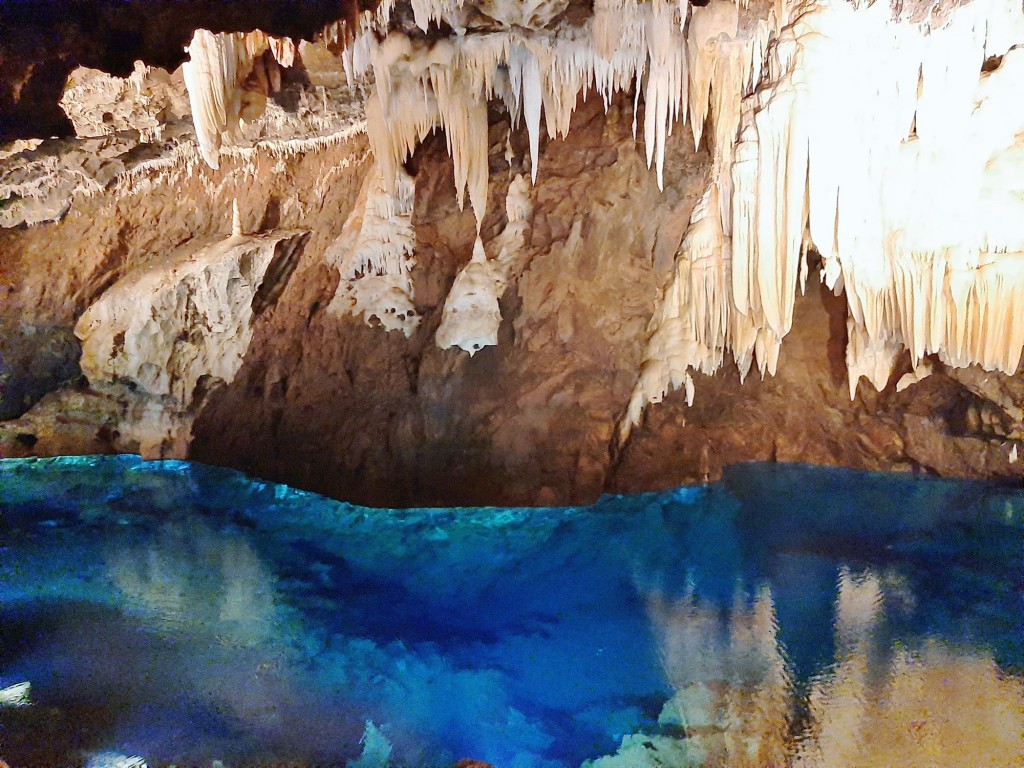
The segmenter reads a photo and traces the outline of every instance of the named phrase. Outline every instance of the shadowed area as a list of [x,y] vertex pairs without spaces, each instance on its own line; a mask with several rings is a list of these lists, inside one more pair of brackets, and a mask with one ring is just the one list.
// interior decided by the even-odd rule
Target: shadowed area
[[217,32],[261,29],[271,34],[310,39],[327,24],[349,16],[359,7],[374,7],[377,2],[348,0],[172,0],[6,0],[0,7],[0,60],[3,64],[3,75],[0,79],[0,142],[18,138],[75,135],[59,104],[67,76],[77,66],[93,67],[121,77],[130,73],[136,59],[171,71],[187,59],[184,49],[196,29],[203,28]]

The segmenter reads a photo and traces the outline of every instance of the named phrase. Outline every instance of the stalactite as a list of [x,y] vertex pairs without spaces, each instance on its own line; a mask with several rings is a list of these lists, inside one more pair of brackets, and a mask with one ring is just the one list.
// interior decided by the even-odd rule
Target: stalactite
[[666,140],[678,118],[685,118],[688,78],[685,40],[671,17],[675,7],[666,4],[655,7],[645,18],[649,61],[647,85],[645,96],[645,120],[644,133],[648,166],[655,160],[659,189],[664,189],[664,164]]
[[[195,32],[187,50],[190,59],[183,64],[183,74],[189,96],[193,121],[203,158],[211,168],[218,169],[221,145],[238,141],[240,120],[256,118],[262,113],[266,95],[281,87],[278,65],[290,67],[294,64],[295,46],[291,40],[271,37],[260,31],[216,34],[200,28]],[[255,68],[261,81],[262,99],[258,107],[247,110],[245,82]],[[261,56],[269,49],[276,61],[270,74],[264,71]]]
[[[566,136],[578,99],[593,86],[608,105],[613,93],[640,86],[646,74],[644,136],[647,157],[663,186],[666,139],[695,104],[702,117],[709,112],[710,87],[704,88],[702,97],[688,98],[691,80],[686,27],[689,5],[685,2],[638,3],[634,0],[603,0],[595,5],[594,18],[582,28],[561,28],[541,34],[528,34],[516,28],[440,39],[415,39],[392,29],[377,43],[373,35],[382,33],[380,8],[376,16],[364,15],[360,34],[356,35],[347,66],[353,74],[373,70],[378,104],[368,103],[368,131],[386,179],[433,127],[444,127],[455,166],[458,199],[467,191],[478,221],[482,221],[486,199],[486,101],[501,96],[514,122],[525,121],[531,153],[531,177],[535,182],[539,167],[540,126],[542,117],[550,138]],[[736,7],[726,0],[715,0],[715,7],[705,18],[717,19],[722,8],[732,21],[724,26],[713,20],[699,42],[711,45],[703,58],[714,72],[718,39],[723,34],[732,45],[729,63],[716,75],[718,104],[711,112],[725,120],[718,143],[727,148],[736,129],[739,98],[753,86],[752,68],[759,68],[766,27],[755,25],[750,36],[737,30]],[[463,6],[459,2],[413,4],[418,24],[423,28]],[[741,83],[740,92],[726,91]]]
[[[894,18],[885,4],[859,8],[840,2],[804,7],[770,44],[761,83],[751,92],[754,52],[767,46],[767,25],[734,45],[735,9],[715,1],[694,11],[689,31],[690,96],[694,135],[699,144],[708,104],[715,119],[713,180],[717,180],[719,218],[709,238],[708,193],[695,211],[677,261],[677,273],[652,324],[648,351],[619,434],[623,440],[647,403],[659,401],[666,392],[683,385],[692,400],[690,369],[714,371],[728,348],[743,373],[755,358],[762,375],[775,372],[781,343],[792,324],[796,291],[807,277],[806,250],[813,246],[822,257],[822,280],[847,298],[849,308],[847,361],[851,399],[862,375],[880,390],[888,383],[896,356],[906,346],[916,367],[913,382],[928,374],[919,362],[931,353],[954,367],[976,363],[1013,374],[1024,350],[1024,319],[1013,308],[1024,290],[1024,230],[1007,222],[1023,220],[1024,104],[1010,83],[1024,79],[1024,53],[1009,41],[1024,38],[1024,12],[1001,3],[977,3],[955,10],[945,27],[934,30]],[[697,242],[717,251],[715,281],[700,283],[693,250]],[[1002,55],[997,67],[983,72],[985,56]],[[746,90],[740,111],[733,99]],[[1003,33],[1008,27],[1022,32],[1014,38]],[[730,289],[717,291],[721,279]]]
[[188,48],[190,59],[182,68],[190,99],[193,120],[202,154],[207,163],[214,169],[219,168],[219,151],[224,135],[231,136],[236,133],[241,109],[239,86],[239,56],[243,49],[238,45],[238,37],[233,35],[215,35],[205,30],[197,30]]
[[[712,373],[730,353],[744,375],[755,362],[762,376],[776,371],[781,343],[792,326],[797,292],[808,278],[807,249],[821,254],[821,280],[847,300],[850,323],[849,375],[852,395],[861,374],[884,387],[896,350],[908,348],[914,366],[931,354],[950,364],[1016,371],[1024,344],[1024,322],[1011,310],[1024,287],[1022,216],[1024,105],[1013,87],[1024,79],[1024,11],[1012,0],[982,0],[950,10],[939,24],[894,14],[887,3],[858,6],[836,1],[753,4],[716,0],[697,8],[684,1],[597,0],[586,24],[555,23],[565,0],[477,5],[459,0],[416,0],[410,5],[416,26],[430,34],[398,30],[391,0],[352,21],[345,70],[354,78],[373,73],[374,90],[366,105],[369,139],[381,173],[381,195],[397,200],[405,160],[435,127],[445,130],[460,206],[468,195],[480,230],[486,211],[488,175],[488,103],[499,98],[528,135],[532,181],[544,172],[539,158],[542,123],[551,139],[566,135],[577,101],[593,87],[607,105],[615,92],[635,89],[643,98],[643,136],[647,161],[664,186],[666,141],[677,122],[690,118],[696,146],[706,141],[713,153],[709,186],[680,251],[677,273],[653,322],[647,358],[625,423],[635,424],[644,405],[678,386],[693,392],[692,370]],[[268,48],[283,66],[294,58],[294,46],[264,37],[196,35],[186,73],[202,154],[212,165],[242,115],[238,91],[259,52]],[[473,263],[480,274],[498,260],[480,259],[481,243]]]
[[667,287],[658,314],[652,322],[652,330],[639,377],[619,432],[620,443],[627,438],[633,426],[637,425],[647,404],[660,402],[668,392],[681,388],[685,390],[687,404],[693,405],[694,385],[691,369],[711,374],[721,365],[730,333],[729,286],[730,254],[718,214],[717,187],[711,183],[692,212],[687,232],[677,257],[673,279]]
[[489,259],[478,235],[476,240],[472,259],[457,277],[445,302],[441,324],[437,330],[435,340],[438,347],[445,349],[457,346],[473,355],[483,347],[496,345],[501,318],[498,301],[504,292],[511,276],[521,271],[523,267],[526,234],[532,213],[528,184],[522,175],[517,175],[510,184],[506,200],[507,225],[491,244],[496,256]]
[[375,321],[388,331],[397,330],[409,337],[421,320],[414,307],[414,291],[411,275],[415,242],[412,217],[415,188],[412,178],[400,169],[393,178],[393,192],[388,192],[381,173],[371,173],[365,182],[353,213],[345,224],[341,234],[327,250],[325,260],[340,272],[340,280],[336,293],[327,311],[332,314],[362,317],[369,326]]
[[467,80],[459,70],[440,69],[432,75],[433,87],[437,100],[441,124],[444,128],[449,152],[453,160],[456,194],[459,206],[463,207],[465,194],[467,190],[476,217],[478,232],[482,225],[486,204],[489,172],[488,163],[488,128],[486,100],[472,90]]
[[457,345],[472,356],[483,347],[497,345],[497,335],[501,320],[495,271],[495,264],[488,259],[479,235],[475,242],[473,256],[469,263],[458,275],[446,300],[442,320],[435,337],[437,346],[444,350]]

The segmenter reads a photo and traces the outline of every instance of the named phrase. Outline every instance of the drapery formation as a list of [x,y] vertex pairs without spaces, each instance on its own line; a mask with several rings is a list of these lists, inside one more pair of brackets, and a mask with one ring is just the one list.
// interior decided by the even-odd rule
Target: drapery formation
[[[701,7],[678,1],[598,0],[582,22],[566,0],[522,3],[412,0],[412,23],[403,25],[398,3],[388,0],[358,19],[344,54],[349,77],[374,81],[366,103],[367,133],[378,165],[381,200],[403,197],[402,164],[429,132],[443,127],[453,161],[457,201],[470,200],[479,232],[486,210],[488,178],[488,104],[499,103],[528,134],[531,176],[536,181],[542,129],[552,139],[566,136],[577,101],[594,90],[607,104],[616,91],[636,91],[635,130],[642,130],[646,159],[663,185],[666,139],[680,122],[689,120],[696,144],[706,139],[713,157],[706,192],[691,216],[672,278],[651,324],[647,353],[619,436],[625,438],[647,404],[680,387],[693,399],[693,371],[711,374],[731,357],[744,377],[755,363],[761,375],[776,372],[782,341],[792,326],[796,291],[805,287],[813,263],[826,286],[846,297],[848,308],[848,367],[852,397],[861,376],[884,388],[900,350],[909,350],[912,368],[932,354],[951,366],[977,365],[1015,373],[1024,347],[1024,314],[1015,308],[1024,296],[1024,106],[1019,87],[1024,75],[1024,12],[1014,0],[981,0],[938,14],[896,13],[887,3],[854,4],[841,0],[763,4],[714,0]],[[197,33],[186,74],[203,155],[215,165],[217,148],[237,123],[239,78],[253,56],[247,38]],[[471,351],[496,342],[494,287],[504,288],[503,272],[479,242],[460,288],[467,296],[487,296],[486,311],[466,300],[480,327],[464,345],[446,336],[437,343]]]

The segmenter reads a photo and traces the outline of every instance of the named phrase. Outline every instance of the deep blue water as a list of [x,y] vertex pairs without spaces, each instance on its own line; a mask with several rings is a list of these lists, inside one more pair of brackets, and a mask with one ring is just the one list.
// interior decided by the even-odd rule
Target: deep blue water
[[830,690],[865,657],[864,690],[883,690],[902,653],[926,664],[941,646],[941,664],[994,663],[1000,681],[1024,674],[1024,494],[1012,487],[785,465],[738,465],[718,485],[612,498],[581,508],[381,510],[353,506],[202,465],[121,457],[0,461],[0,688],[30,681],[30,706],[0,706],[0,757],[12,765],[102,763],[101,753],[142,756],[150,766],[165,763],[246,765],[274,763],[441,766],[469,756],[502,768],[573,766],[614,753],[633,734],[682,740],[705,711],[724,711],[724,704],[693,703],[703,695],[725,701],[729,691],[783,691],[793,734],[814,720],[805,702],[812,687]]

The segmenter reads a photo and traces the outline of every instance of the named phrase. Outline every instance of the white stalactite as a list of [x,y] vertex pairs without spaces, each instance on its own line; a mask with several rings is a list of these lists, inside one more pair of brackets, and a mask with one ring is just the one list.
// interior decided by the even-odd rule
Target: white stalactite
[[437,346],[443,350],[457,345],[472,356],[483,347],[496,345],[501,318],[498,300],[496,265],[488,259],[478,235],[474,247],[473,256],[469,263],[458,275],[446,300],[442,320],[435,337]]
[[[614,92],[637,88],[646,74],[644,135],[648,164],[653,165],[663,186],[666,139],[691,108],[708,115],[709,86],[703,89],[703,97],[689,98],[691,79],[687,38],[688,2],[639,3],[634,0],[598,0],[592,20],[582,28],[568,26],[528,33],[511,26],[507,29],[440,39],[415,39],[383,25],[381,13],[364,15],[348,64],[353,73],[370,71],[365,59],[372,61],[377,102],[368,103],[368,133],[386,180],[433,128],[444,127],[453,160],[460,203],[467,190],[479,223],[483,219],[486,203],[487,173],[487,102],[500,96],[516,124],[524,119],[529,137],[532,179],[536,181],[539,165],[540,128],[542,117],[550,138],[566,136],[578,99],[593,86],[608,105]],[[733,11],[724,27],[714,19],[698,42],[710,46],[700,61],[708,63],[722,93],[714,93],[719,103],[709,111],[727,122],[716,134],[716,143],[727,149],[738,124],[739,100],[754,86],[768,30],[764,23],[739,31],[735,6],[725,0],[716,0],[713,10],[704,15],[710,20],[720,8]],[[492,3],[484,10],[497,19],[550,17],[565,4],[535,2],[513,13],[510,3]],[[417,24],[423,28],[462,9],[462,1],[413,3]],[[729,51],[728,63],[715,70],[718,47]],[[374,29],[385,37],[378,44],[368,30]]]
[[667,287],[659,312],[652,321],[652,330],[639,377],[620,428],[619,438],[622,442],[638,423],[647,404],[660,402],[667,392],[684,388],[688,405],[692,405],[695,391],[691,370],[711,374],[721,365],[728,341],[732,336],[728,298],[729,288],[730,255],[718,214],[717,187],[711,183],[695,207],[677,259],[673,278]]
[[934,371],[930,360],[924,360],[912,371],[903,375],[896,384],[896,391],[900,392],[929,377]]
[[[897,354],[907,347],[916,371],[899,382],[902,389],[926,376],[930,368],[919,362],[932,353],[953,367],[977,363],[989,369],[1016,372],[1024,345],[1024,313],[1014,310],[1024,298],[1024,101],[1018,97],[1024,62],[1024,13],[1018,4],[983,0],[953,10],[943,27],[935,29],[894,18],[888,4],[857,7],[838,1],[783,9],[792,22],[767,43],[769,26],[737,25],[742,44],[731,40],[734,8],[715,0],[695,10],[689,27],[690,107],[697,142],[708,110],[715,119],[713,182],[718,191],[718,223],[712,228],[707,215],[711,189],[696,209],[678,258],[677,273],[652,324],[650,346],[619,436],[625,438],[647,404],[688,383],[689,370],[714,370],[728,348],[743,373],[755,358],[762,375],[775,372],[782,340],[792,325],[796,291],[807,277],[806,250],[811,246],[822,255],[822,280],[846,296],[849,309],[847,359],[851,398],[862,375],[880,390],[888,383]],[[694,247],[701,242],[718,251],[714,273],[695,269]],[[769,50],[761,82],[752,91],[756,52]],[[715,330],[705,319],[720,318],[714,340],[700,333]]]
[[399,170],[394,177],[393,192],[387,192],[382,175],[372,172],[365,182],[352,214],[345,224],[341,234],[327,250],[325,260],[340,271],[340,281],[334,298],[328,308],[330,314],[360,316],[370,326],[376,321],[388,331],[398,330],[409,337],[421,320],[414,307],[414,290],[411,274],[415,241],[412,218],[415,189],[414,181],[406,172]]
[[216,35],[205,30],[197,30],[187,50],[191,59],[183,65],[184,78],[188,89],[194,123],[203,158],[214,169],[219,168],[219,150],[225,134],[230,137],[237,132],[241,105],[238,77],[239,57],[243,50],[236,35]]
[[[643,407],[677,386],[693,391],[692,371],[713,372],[730,353],[744,375],[755,362],[762,375],[775,373],[782,341],[792,326],[797,293],[808,277],[807,249],[821,254],[821,280],[847,300],[850,334],[848,357],[851,396],[861,375],[884,387],[899,349],[908,348],[914,367],[930,354],[955,367],[973,363],[1013,373],[1024,349],[1024,314],[1013,309],[1024,296],[1024,105],[1018,90],[1024,76],[1024,12],[1016,0],[980,0],[946,11],[941,21],[903,19],[886,3],[856,5],[836,0],[763,5],[714,0],[704,7],[668,1],[595,0],[592,18],[584,24],[554,23],[566,0],[536,0],[526,3],[413,0],[415,22],[429,37],[394,31],[391,0],[361,18],[345,62],[351,77],[373,72],[375,87],[366,109],[369,138],[381,172],[381,200],[401,198],[402,164],[433,128],[445,129],[460,206],[468,194],[480,231],[486,210],[489,173],[487,103],[501,98],[515,123],[526,122],[533,181],[540,172],[541,121],[552,139],[566,135],[577,100],[593,87],[607,105],[615,92],[633,89],[643,94],[645,156],[664,185],[666,141],[677,122],[689,116],[697,145],[706,136],[713,155],[709,186],[682,245],[676,274],[652,325],[648,354],[625,423],[636,424]],[[237,124],[239,79],[259,41],[197,33],[187,78],[203,154],[214,164],[218,146]],[[470,269],[500,295],[499,258],[487,259],[479,242]],[[283,64],[288,47],[267,42]],[[456,34],[437,37],[446,23]]]
[[656,4],[645,17],[649,62],[647,86],[645,97],[645,120],[644,133],[648,166],[655,160],[659,189],[664,189],[664,163],[666,140],[678,118],[685,119],[687,99],[687,57],[685,39],[680,31],[679,24],[674,22],[672,15],[676,8],[665,4]]
[[506,289],[510,276],[522,270],[526,234],[532,214],[528,184],[522,175],[518,175],[511,181],[506,200],[507,225],[492,243],[492,249],[498,254],[492,259],[488,258],[481,240],[477,236],[472,259],[457,277],[446,300],[440,325],[436,333],[435,341],[439,348],[446,349],[457,346],[472,355],[484,347],[496,345],[501,318],[498,301]]
[[[257,65],[257,58],[269,49],[279,65],[289,67],[294,64],[295,46],[291,40],[271,37],[261,32],[215,34],[200,28],[195,32],[186,52],[190,55],[182,69],[189,96],[193,120],[202,155],[209,166],[218,169],[221,145],[238,140],[240,120],[255,117],[262,112],[262,105],[255,111],[247,110],[244,84]],[[280,72],[275,68],[268,73],[260,70],[259,77],[264,93],[281,89]]]
[[[1024,222],[1020,176],[1008,170],[1021,167],[1015,138],[1024,130],[1024,108],[1014,86],[1024,75],[1024,53],[988,39],[989,30],[1013,28],[1023,33],[1021,9],[994,2],[977,2],[953,11],[947,26],[927,34],[919,26],[895,20],[882,5],[861,9],[835,2],[801,17],[792,27],[797,48],[772,89],[773,95],[795,85],[793,114],[805,116],[807,188],[798,183],[775,203],[794,223],[802,219],[792,211],[806,195],[811,242],[823,254],[825,282],[845,290],[855,332],[848,359],[860,362],[865,350],[876,350],[884,360],[893,345],[906,345],[915,364],[930,352],[953,365],[977,364],[1013,373],[1019,364],[1024,335],[1011,305],[1024,286],[1018,267],[1024,230],[1007,222]],[[884,385],[883,369],[857,364],[850,369],[852,395],[859,372],[874,371],[869,377],[877,386]],[[784,156],[791,179],[798,174],[804,158],[790,149]],[[991,72],[981,71],[986,56],[1006,54]]]

